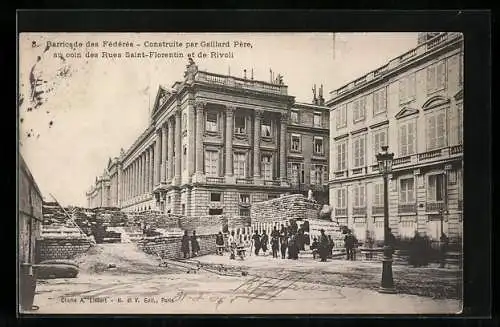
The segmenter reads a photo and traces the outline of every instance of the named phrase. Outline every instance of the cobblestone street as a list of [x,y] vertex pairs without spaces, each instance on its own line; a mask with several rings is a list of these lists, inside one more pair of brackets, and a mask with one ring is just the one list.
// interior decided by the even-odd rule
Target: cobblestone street
[[[406,294],[412,292],[404,288],[405,283],[418,284],[411,280],[410,267],[395,266],[394,271],[396,285],[400,294],[381,294],[376,291],[380,280],[380,265],[370,262],[335,260],[324,263],[312,260],[307,253],[297,260],[274,259],[270,256],[248,256],[244,261],[229,260],[228,256],[209,255],[197,258],[203,267],[223,265],[226,269],[247,271],[246,276],[227,276],[201,269],[194,273],[188,273],[175,266],[159,267],[155,257],[143,254],[135,249],[133,244],[108,244],[99,246],[80,260],[81,272],[77,278],[38,280],[35,303],[39,308],[36,313],[157,313],[162,314],[201,313],[213,314],[222,313],[276,314],[293,312],[298,314],[397,313],[456,313],[461,311],[460,301],[452,298],[442,299]],[[431,281],[422,284],[430,285],[434,283],[447,284],[446,278],[452,278],[452,269],[420,268],[418,274],[422,282],[432,275],[442,271]],[[98,266],[103,267],[101,258],[117,265],[112,269],[94,269]]]

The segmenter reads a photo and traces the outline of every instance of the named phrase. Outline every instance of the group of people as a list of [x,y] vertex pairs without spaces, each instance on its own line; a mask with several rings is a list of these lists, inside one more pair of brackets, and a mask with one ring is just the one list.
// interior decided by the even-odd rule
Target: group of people
[[320,239],[314,238],[310,248],[312,249],[313,259],[316,259],[316,255],[320,257],[322,262],[326,262],[327,258],[332,258],[333,252],[334,242],[331,235],[326,236],[324,231],[322,228],[321,232]]
[[191,246],[191,251],[192,257],[193,257],[197,256],[200,250],[200,246],[197,238],[196,231],[193,231],[192,236],[189,236],[187,230],[185,230],[181,242],[181,250],[183,254],[184,259],[189,258],[190,248],[190,244]]

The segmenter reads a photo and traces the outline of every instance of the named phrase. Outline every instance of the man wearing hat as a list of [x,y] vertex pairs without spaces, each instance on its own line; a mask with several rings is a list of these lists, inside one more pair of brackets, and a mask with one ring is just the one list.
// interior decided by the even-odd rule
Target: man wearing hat
[[322,229],[320,230],[321,234],[319,244],[319,252],[321,260],[321,262],[326,262],[329,250],[329,242],[328,238],[325,233],[324,229]]

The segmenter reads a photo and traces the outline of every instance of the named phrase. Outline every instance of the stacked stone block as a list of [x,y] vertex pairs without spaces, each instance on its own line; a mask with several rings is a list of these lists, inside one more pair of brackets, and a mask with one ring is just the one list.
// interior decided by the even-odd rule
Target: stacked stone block
[[[157,255],[163,258],[170,259],[178,259],[183,258],[183,254],[181,250],[181,237],[158,237],[152,240],[142,241],[138,243],[138,247],[143,251],[148,254]],[[215,235],[199,235],[197,239],[200,247],[199,255],[205,255],[215,253],[216,249],[215,239],[216,239]],[[190,245],[190,251],[191,249],[191,243]]]
[[66,239],[63,238],[59,239],[43,239],[37,240],[37,261],[38,263],[45,260],[62,259],[72,259],[81,254],[85,253],[89,249],[91,245],[89,239]]

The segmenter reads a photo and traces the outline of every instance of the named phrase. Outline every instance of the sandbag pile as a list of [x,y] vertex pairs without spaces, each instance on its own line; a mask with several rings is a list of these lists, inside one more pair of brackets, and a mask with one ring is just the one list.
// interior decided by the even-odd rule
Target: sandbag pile
[[252,224],[258,222],[270,222],[294,219],[298,220],[309,219],[316,219],[319,217],[319,213],[321,209],[321,205],[308,200],[302,194],[294,194],[270,200],[252,204],[250,211],[250,215]]

